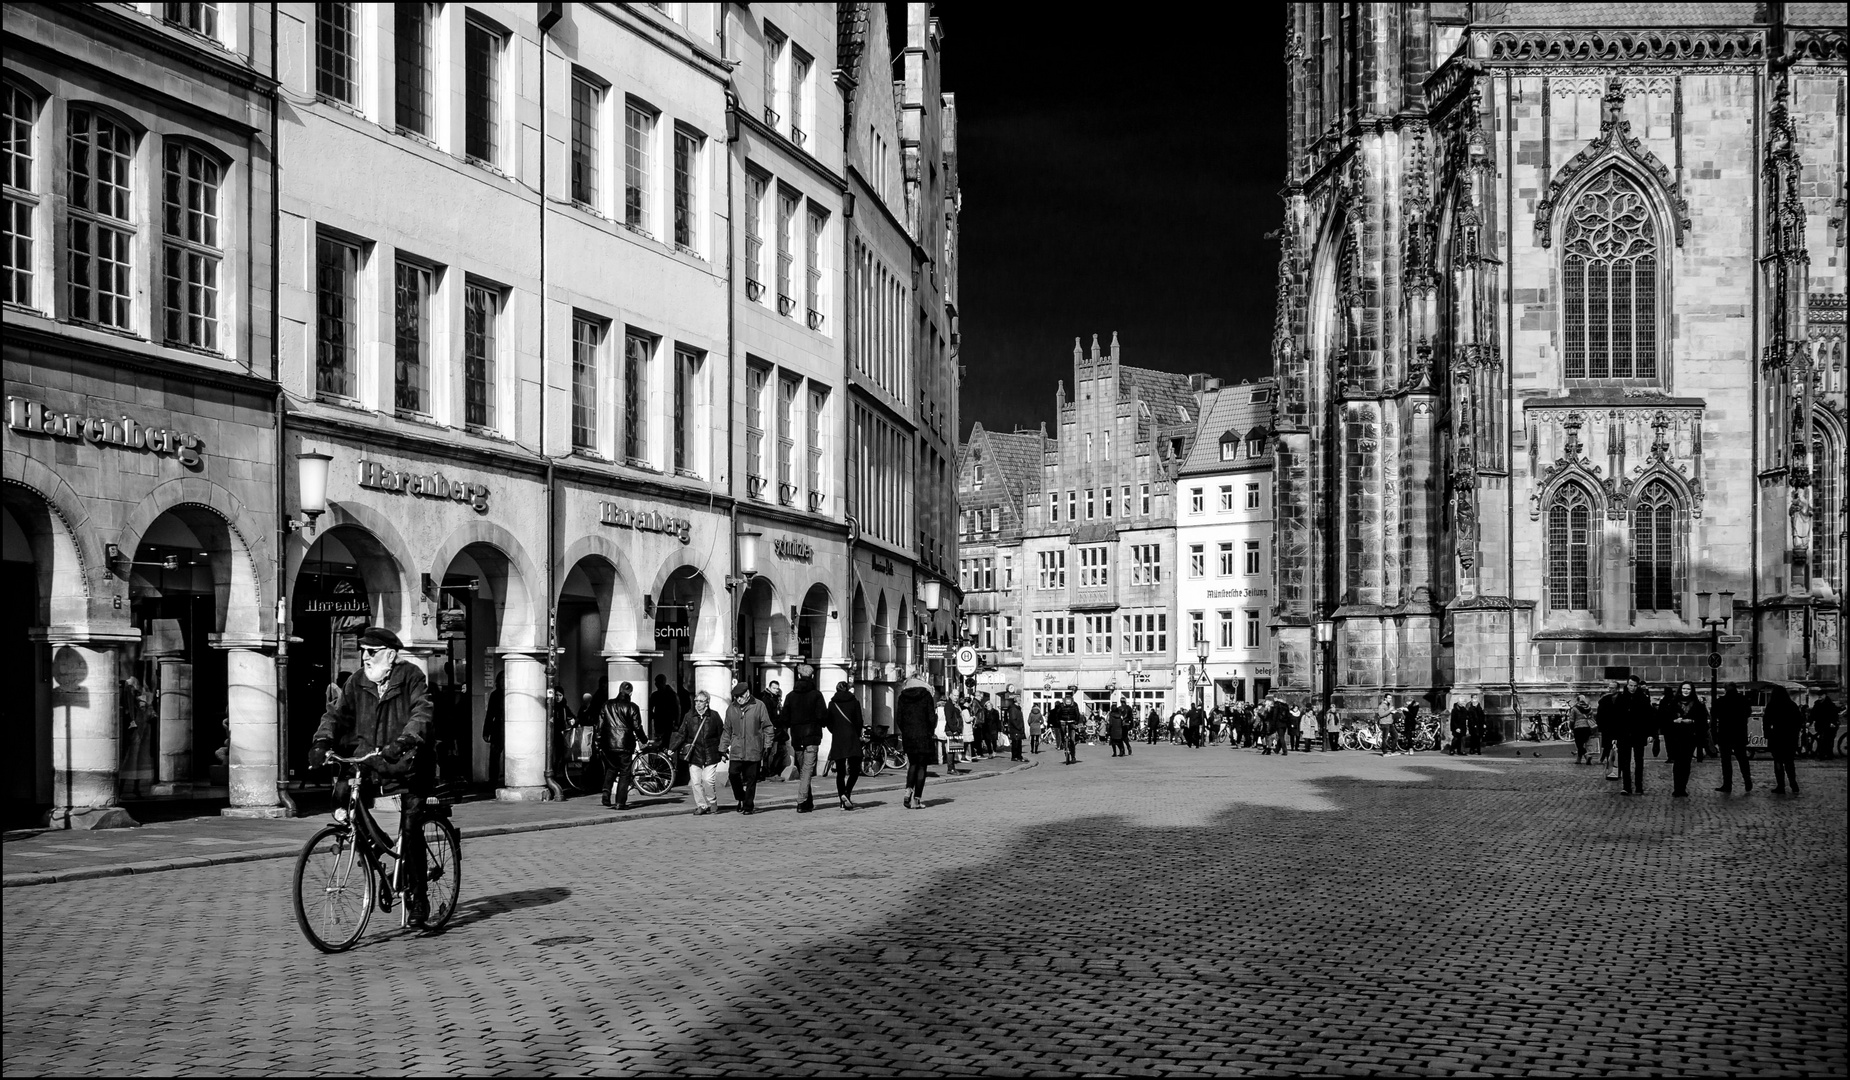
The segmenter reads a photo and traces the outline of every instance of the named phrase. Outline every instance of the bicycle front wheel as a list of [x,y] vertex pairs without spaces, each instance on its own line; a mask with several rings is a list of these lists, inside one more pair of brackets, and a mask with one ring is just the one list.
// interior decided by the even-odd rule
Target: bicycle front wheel
[[299,854],[294,873],[293,905],[299,927],[312,946],[326,954],[350,949],[364,933],[374,905],[376,883],[369,861],[357,850],[352,830],[330,825],[314,835]]
[[426,863],[425,892],[428,908],[420,929],[427,934],[441,933],[455,913],[459,900],[461,861],[460,840],[456,831],[447,820],[427,820],[421,829]]
[[903,748],[898,746],[889,746],[884,755],[887,767],[897,770],[905,769],[908,763],[906,754]]
[[883,753],[876,748],[869,748],[860,759],[860,770],[862,776],[877,776],[886,769],[886,761]]
[[636,756],[632,770],[632,779],[637,790],[646,796],[654,797],[665,794],[673,784],[674,768],[672,760],[665,754],[658,752],[650,752]]

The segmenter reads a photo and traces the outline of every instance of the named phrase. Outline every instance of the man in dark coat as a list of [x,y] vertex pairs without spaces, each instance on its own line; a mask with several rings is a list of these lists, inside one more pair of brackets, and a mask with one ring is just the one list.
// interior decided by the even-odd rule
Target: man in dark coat
[[1187,711],[1185,719],[1185,737],[1186,745],[1191,748],[1200,748],[1202,744],[1202,734],[1205,723],[1205,714],[1200,702],[1195,702]]
[[503,783],[503,772],[505,737],[505,670],[496,674],[495,688],[490,694],[486,703],[483,728],[483,740],[489,744],[489,781],[498,785]]
[[1066,751],[1066,765],[1077,763],[1077,747],[1078,737],[1084,722],[1079,709],[1074,700],[1075,691],[1069,689],[1064,698],[1053,709],[1051,719],[1059,743]]
[[626,810],[629,790],[631,786],[630,767],[638,744],[644,740],[640,710],[632,700],[632,683],[621,682],[615,698],[606,702],[597,712],[596,747],[603,768],[604,786],[602,805],[611,808],[614,796],[616,809]]
[[1706,742],[1709,718],[1707,709],[1690,681],[1683,681],[1673,695],[1668,695],[1660,712],[1664,745],[1673,767],[1673,797],[1687,797],[1687,784],[1692,765],[1692,758],[1698,748]]
[[680,697],[669,685],[667,676],[657,675],[654,680],[654,689],[650,692],[648,700],[650,729],[652,737],[657,741],[666,741],[670,734],[678,728],[682,719],[692,707],[683,709]]
[[[358,644],[363,665],[347,682],[338,700],[328,708],[311,740],[310,768],[322,767],[331,751],[347,757],[362,757],[377,749],[383,759],[362,778],[363,787],[384,795],[403,793],[401,826],[406,868],[414,877],[405,882],[405,895],[416,899],[409,913],[412,923],[421,923],[425,916],[421,876],[426,867],[417,815],[435,787],[436,773],[432,723],[432,702],[425,676],[417,666],[398,657],[402,646],[394,631],[374,626],[361,633]],[[337,785],[336,804],[345,798],[344,780]]]
[[1481,755],[1486,735],[1487,717],[1475,694],[1468,696],[1466,704],[1466,741],[1469,754]]
[[1003,701],[1004,725],[1011,744],[1011,760],[1019,762],[1024,760],[1024,745],[1028,737],[1023,714],[1018,702],[1011,694],[1004,694]]
[[1733,765],[1738,762],[1745,791],[1750,792],[1754,789],[1749,767],[1750,757],[1748,750],[1748,723],[1752,707],[1746,696],[1740,693],[1735,683],[1729,683],[1725,692],[1716,702],[1713,719],[1713,732],[1722,768],[1722,785],[1714,790],[1724,793],[1731,793],[1733,785]]
[[903,804],[909,809],[924,809],[923,790],[929,765],[935,755],[937,720],[935,701],[927,683],[916,675],[906,681],[895,704],[895,725],[907,758],[907,793]]
[[784,696],[778,680],[771,680],[766,684],[764,692],[756,696],[767,713],[775,733],[774,738],[767,743],[761,758],[760,777],[776,776],[779,781],[789,779],[783,775],[784,755],[789,746],[788,729],[783,717]]
[[1629,677],[1627,688],[1621,695],[1618,703],[1616,735],[1623,795],[1643,795],[1644,747],[1658,736],[1658,721],[1657,708],[1651,701],[1641,676],[1635,674]]
[[1795,763],[1804,717],[1798,705],[1794,703],[1785,687],[1776,685],[1763,712],[1762,725],[1768,749],[1773,759],[1776,783],[1775,792],[1784,794],[1789,781],[1793,795],[1800,793],[1796,778]]
[[1612,760],[1620,711],[1620,697],[1624,689],[1624,682],[1615,679],[1609,692],[1600,698],[1595,713],[1595,725],[1600,741],[1601,754],[1600,760],[1603,765]]
[[825,720],[826,704],[816,685],[812,667],[803,664],[799,668],[794,690],[783,703],[782,720],[789,742],[799,785],[797,812],[802,813],[813,812],[812,787],[821,735]]
[[1460,698],[1451,705],[1449,720],[1449,727],[1451,738],[1451,743],[1447,751],[1451,756],[1463,755],[1467,733],[1469,711],[1464,698]]
[[1835,742],[1840,713],[1839,708],[1829,695],[1821,691],[1816,691],[1816,699],[1811,707],[1809,719],[1814,728],[1816,740],[1815,756],[1820,760],[1833,758],[1835,754]]

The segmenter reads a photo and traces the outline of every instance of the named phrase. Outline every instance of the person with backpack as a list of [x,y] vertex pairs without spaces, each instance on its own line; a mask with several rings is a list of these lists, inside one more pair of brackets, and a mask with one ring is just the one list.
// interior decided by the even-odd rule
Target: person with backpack
[[861,771],[863,722],[862,711],[848,681],[844,680],[838,683],[825,711],[825,722],[831,738],[829,757],[834,772],[838,801],[843,811],[852,811],[857,809],[850,795]]

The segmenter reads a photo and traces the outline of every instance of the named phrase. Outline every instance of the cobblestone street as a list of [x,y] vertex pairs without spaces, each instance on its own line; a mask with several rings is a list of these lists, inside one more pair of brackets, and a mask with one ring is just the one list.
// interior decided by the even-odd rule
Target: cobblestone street
[[1801,763],[1802,797],[1772,795],[1770,766],[1752,796],[1714,794],[1717,766],[1698,766],[1690,800],[1671,800],[1667,767],[1651,763],[1647,798],[1622,800],[1600,770],[1564,761],[1239,752],[1142,745],[1125,761],[1093,746],[1070,768],[1048,752],[1027,772],[931,788],[928,812],[902,810],[897,792],[869,795],[864,812],[667,818],[464,841],[464,910],[442,937],[407,936],[384,914],[352,953],[322,957],[300,938],[290,909],[287,859],[5,889],[5,1072],[106,1074],[233,1073],[1183,1072],[1295,1071],[1839,1073],[1845,1069],[1845,768]]

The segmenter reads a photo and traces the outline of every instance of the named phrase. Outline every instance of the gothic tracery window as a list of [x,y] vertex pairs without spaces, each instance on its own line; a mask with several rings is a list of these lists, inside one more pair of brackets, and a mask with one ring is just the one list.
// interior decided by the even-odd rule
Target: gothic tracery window
[[1563,339],[1567,378],[1575,379],[1657,379],[1657,239],[1654,218],[1643,193],[1620,169],[1607,169],[1579,196],[1567,218],[1562,244]]
[[1812,538],[1814,547],[1811,575],[1816,579],[1822,579],[1829,584],[1834,594],[1841,596],[1843,590],[1842,569],[1844,534],[1843,504],[1844,462],[1842,445],[1819,422],[1813,421],[1813,459],[1815,470]]
[[1554,610],[1587,611],[1592,607],[1591,536],[1595,516],[1592,502],[1585,489],[1570,482],[1557,490],[1550,503],[1547,515],[1548,575],[1549,607]]
[[1663,483],[1652,483],[1639,497],[1633,508],[1632,529],[1634,572],[1634,606],[1637,611],[1680,611],[1677,581],[1677,522],[1679,507],[1675,495]]

